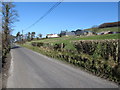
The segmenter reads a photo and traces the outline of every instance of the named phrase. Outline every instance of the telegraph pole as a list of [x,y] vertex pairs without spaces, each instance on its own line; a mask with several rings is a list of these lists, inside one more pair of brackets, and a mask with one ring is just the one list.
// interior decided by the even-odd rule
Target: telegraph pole
[[23,43],[23,29],[22,31],[22,45]]
[[23,38],[23,29],[22,31],[22,40]]

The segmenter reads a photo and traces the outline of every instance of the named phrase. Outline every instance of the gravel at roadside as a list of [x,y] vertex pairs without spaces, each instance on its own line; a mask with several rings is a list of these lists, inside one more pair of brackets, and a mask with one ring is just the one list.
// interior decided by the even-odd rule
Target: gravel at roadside
[[7,80],[9,75],[9,71],[11,59],[11,54],[10,53],[6,56],[5,61],[5,63],[3,68],[2,69],[2,73],[1,77],[2,79],[1,84],[2,82],[2,88],[6,88]]

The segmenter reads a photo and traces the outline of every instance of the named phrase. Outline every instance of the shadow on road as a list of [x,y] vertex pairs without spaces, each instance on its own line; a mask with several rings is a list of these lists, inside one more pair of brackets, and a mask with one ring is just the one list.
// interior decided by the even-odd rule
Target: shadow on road
[[20,46],[14,46],[10,49],[14,49],[21,48]]

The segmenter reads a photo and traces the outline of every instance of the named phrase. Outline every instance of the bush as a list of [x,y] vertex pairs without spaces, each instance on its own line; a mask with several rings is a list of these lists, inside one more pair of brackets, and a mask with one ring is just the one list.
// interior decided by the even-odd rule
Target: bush
[[39,47],[43,46],[45,44],[41,42],[38,42],[37,45]]
[[119,55],[120,51],[119,47],[120,40],[103,40],[99,41],[101,40],[90,41],[86,41],[82,40],[84,41],[78,41],[74,42],[74,45],[78,53],[82,56],[83,56],[82,54],[90,55],[92,58],[91,60],[90,57],[89,57],[85,59],[86,58],[80,58],[83,60],[80,60],[80,66],[94,73],[95,74],[99,75],[103,75],[103,76],[112,80],[117,80],[117,82],[120,82],[120,64],[119,66],[120,62],[120,57]]
[[53,46],[54,50],[63,50],[61,49],[65,48],[65,44],[63,43],[58,43],[60,44],[56,44]]
[[116,62],[120,61],[120,58],[118,56],[120,52],[119,53],[120,50],[118,49],[119,45],[118,44],[120,41],[120,40],[100,40],[102,41],[98,40],[90,41],[86,41],[82,40],[84,41],[78,41],[74,43],[75,48],[77,49],[78,53],[83,53],[95,56],[95,54],[97,58],[98,56],[104,58],[106,60],[110,60],[108,59],[113,58]]
[[33,46],[37,46],[37,43],[36,42],[32,42],[31,45]]

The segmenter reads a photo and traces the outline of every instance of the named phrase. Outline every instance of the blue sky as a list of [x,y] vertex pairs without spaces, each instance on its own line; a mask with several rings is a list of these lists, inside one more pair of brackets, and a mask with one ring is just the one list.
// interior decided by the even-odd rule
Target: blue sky
[[78,29],[84,29],[89,28],[95,25],[99,25],[106,22],[114,22],[118,20],[118,3],[116,2],[64,2],[62,3],[49,14],[34,26],[26,30],[24,30],[26,28],[32,24],[37,20],[56,3],[54,2],[17,2],[15,3],[16,7],[15,8],[18,12],[20,21],[15,23],[14,31],[12,33],[14,36],[19,31],[21,32],[23,28],[24,32],[24,34],[28,32],[32,32],[32,31],[36,32],[36,34],[42,33],[44,37],[47,34],[54,33],[60,33],[61,30],[66,30],[70,31]]

